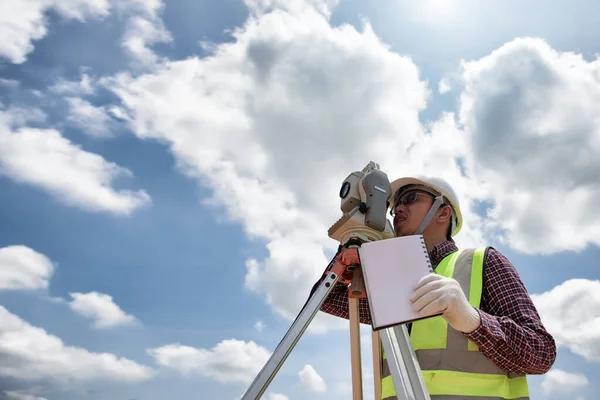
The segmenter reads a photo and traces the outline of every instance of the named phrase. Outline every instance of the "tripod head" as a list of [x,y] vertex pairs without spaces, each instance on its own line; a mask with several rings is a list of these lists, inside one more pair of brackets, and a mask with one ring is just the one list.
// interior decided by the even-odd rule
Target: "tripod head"
[[339,241],[343,247],[355,244],[385,239],[394,237],[394,231],[390,222],[387,218],[387,212],[391,195],[391,185],[386,174],[380,170],[378,164],[372,161],[360,171],[353,172],[345,179],[340,188],[341,208],[343,215],[328,230],[329,237]]

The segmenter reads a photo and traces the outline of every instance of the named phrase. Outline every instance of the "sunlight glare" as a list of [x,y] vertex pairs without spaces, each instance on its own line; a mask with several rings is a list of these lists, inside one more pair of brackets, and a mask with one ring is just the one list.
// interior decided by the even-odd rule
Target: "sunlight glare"
[[437,14],[441,14],[450,11],[453,2],[450,0],[425,0],[425,1],[427,5],[427,10],[430,12]]

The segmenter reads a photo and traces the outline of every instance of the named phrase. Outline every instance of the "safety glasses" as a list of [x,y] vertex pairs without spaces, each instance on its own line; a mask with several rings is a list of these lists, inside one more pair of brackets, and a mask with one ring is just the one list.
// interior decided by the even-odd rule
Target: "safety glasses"
[[396,202],[394,206],[390,211],[390,215],[393,217],[395,214],[395,210],[399,205],[403,205],[407,206],[416,202],[420,196],[424,196],[432,199],[434,196],[424,192],[412,191],[407,193],[406,193],[399,197]]

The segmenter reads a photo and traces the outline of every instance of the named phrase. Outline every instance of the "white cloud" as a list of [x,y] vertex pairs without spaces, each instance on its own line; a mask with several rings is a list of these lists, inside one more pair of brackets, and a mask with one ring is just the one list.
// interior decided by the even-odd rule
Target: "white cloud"
[[249,383],[253,380],[269,358],[270,354],[268,350],[252,341],[247,342],[230,338],[221,342],[211,349],[203,349],[177,344],[170,344],[157,348],[146,350],[159,365],[176,370],[184,374],[199,374],[221,383],[238,382]]
[[16,89],[20,86],[20,82],[17,80],[0,78],[0,86],[2,86],[11,89]]
[[539,39],[521,38],[506,44],[480,60],[463,63],[461,105],[460,118],[469,137],[469,150],[472,155],[467,161],[469,168],[482,182],[472,190],[495,202],[487,223],[490,232],[504,231],[504,239],[512,248],[528,253],[552,253],[565,250],[581,250],[589,244],[600,244],[600,215],[589,211],[595,209],[595,200],[600,194],[600,179],[597,172],[600,168],[600,120],[597,116],[597,106],[600,102],[600,60],[587,61],[580,55],[556,51]]
[[112,297],[106,294],[93,292],[87,293],[69,293],[73,300],[69,303],[69,307],[75,312],[83,316],[94,320],[93,326],[98,329],[109,329],[121,326],[136,324],[137,322],[133,316],[126,313],[115,303]]
[[81,383],[92,380],[108,380],[126,382],[137,382],[149,379],[155,374],[152,369],[125,358],[120,358],[113,354],[107,353],[93,353],[81,348],[66,346],[58,337],[51,335],[41,328],[35,327],[10,312],[0,305],[0,376],[23,380],[45,380],[62,381],[66,383]]
[[121,108],[113,105],[108,107],[108,111],[112,116],[114,118],[120,120],[128,120],[129,118],[126,112]]
[[6,397],[6,400],[48,400],[44,397],[40,397],[29,393],[26,393],[22,391],[5,391],[4,393]]
[[448,92],[452,89],[449,83],[446,79],[442,79],[439,83],[438,87],[439,93],[444,94]]
[[558,347],[566,347],[574,353],[579,355],[590,361],[600,361],[600,281],[584,279],[569,279],[546,293],[531,295],[533,300],[539,312],[546,329],[553,335]]
[[97,83],[96,78],[92,76],[85,72],[83,72],[80,80],[76,81],[72,81],[66,80],[62,77],[58,79],[56,83],[52,85],[49,89],[50,91],[61,94],[76,95],[90,95],[95,93]]
[[257,321],[254,326],[255,328],[258,332],[262,332],[263,331],[265,326],[263,322],[261,321]]
[[553,369],[546,374],[544,379],[541,384],[542,391],[547,395],[561,393],[567,393],[571,395],[575,392],[588,386],[589,382],[585,375],[570,373],[557,369]]
[[46,1],[36,0],[24,2],[20,0],[3,0],[0,4],[0,36],[2,40],[0,44],[0,58],[6,58],[10,61],[17,64],[25,62],[27,57],[33,50],[33,42],[43,38],[48,32],[46,13],[51,10],[55,11],[62,17],[68,19],[75,19],[83,22],[89,19],[101,18],[108,15],[110,7],[108,0],[50,0]]
[[89,20],[105,18],[114,10],[123,15],[128,16],[122,40],[122,44],[126,51],[143,64],[148,64],[156,61],[156,57],[148,46],[160,42],[168,42],[172,40],[171,35],[165,27],[159,13],[164,9],[164,3],[159,0],[35,0],[24,3],[19,0],[4,0],[0,5],[0,37],[4,38],[0,44],[0,58],[6,58],[10,61],[17,64],[24,63],[29,55],[34,49],[34,42],[46,36],[49,30],[47,13],[53,11],[63,18],[85,22]]
[[150,67],[162,60],[151,50],[151,45],[158,43],[167,43],[173,40],[171,33],[166,29],[160,15],[164,9],[165,5],[162,0],[129,0],[124,2],[116,1],[114,6],[121,12],[129,15],[121,41],[121,45],[126,52],[133,58],[135,64],[139,67]]
[[96,106],[93,105],[88,101],[81,98],[72,97],[65,98],[69,106],[67,119],[75,126],[79,128],[84,133],[94,137],[104,138],[114,135],[111,131],[111,124],[112,118],[104,107]]
[[132,57],[145,66],[154,64],[159,61],[155,53],[151,50],[149,46],[156,43],[169,42],[172,40],[172,36],[164,26],[161,19],[157,18],[151,19],[138,16],[134,16],[129,19],[125,32],[122,39],[122,45]]
[[142,15],[152,18],[158,17],[158,14],[164,9],[164,4],[162,0],[128,0],[120,1],[116,0],[114,3],[115,8],[122,12],[130,12],[135,14]]
[[302,370],[298,374],[300,381],[301,387],[307,390],[317,392],[325,392],[327,388],[326,384],[322,377],[318,374],[312,365],[306,364]]
[[7,112],[0,111],[0,172],[14,180],[41,188],[55,196],[65,204],[96,212],[106,212],[126,215],[151,202],[150,196],[143,190],[117,190],[112,187],[113,181],[122,177],[129,177],[133,175],[131,171],[105,159],[100,155],[86,151],[71,142],[54,129],[43,129],[21,126],[29,118],[24,110],[11,110]]
[[0,248],[0,289],[44,289],[48,288],[49,280],[53,273],[54,267],[52,262],[44,255],[26,246],[20,245],[13,245]]
[[[214,47],[212,57],[187,59],[167,63],[152,73],[135,78],[125,73],[105,82],[106,86],[119,96],[137,137],[157,139],[171,147],[182,171],[210,188],[214,194],[209,203],[224,207],[231,219],[241,222],[248,235],[266,240],[269,256],[263,260],[251,258],[247,262],[246,288],[263,295],[276,313],[292,321],[305,302],[313,283],[324,270],[337,243],[327,237],[327,228],[340,217],[338,191],[342,181],[352,172],[362,169],[370,160],[378,162],[391,179],[401,174],[422,173],[438,174],[456,183],[467,216],[471,217],[467,187],[454,157],[465,156],[463,141],[451,115],[433,127],[430,136],[422,131],[418,117],[429,95],[426,82],[419,80],[419,71],[410,59],[392,52],[376,37],[368,23],[361,32],[346,24],[332,29],[323,11],[289,2],[290,13],[278,2],[253,2],[259,8],[243,27],[234,32],[235,40]],[[478,238],[478,220],[467,222],[462,238]],[[319,315],[311,327],[315,330],[336,319],[325,319]],[[264,13],[264,5],[274,6],[276,11]]]
[[289,399],[286,395],[275,393],[271,393],[269,399],[270,400],[289,400]]
[[289,13],[300,13],[308,9],[317,11],[326,17],[330,16],[333,9],[339,4],[339,0],[244,0],[244,2],[253,15],[261,15],[276,10],[284,10]]

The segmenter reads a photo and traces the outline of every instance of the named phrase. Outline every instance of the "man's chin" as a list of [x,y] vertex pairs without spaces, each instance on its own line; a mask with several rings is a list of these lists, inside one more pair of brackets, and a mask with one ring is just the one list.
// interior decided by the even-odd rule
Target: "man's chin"
[[399,224],[400,226],[395,227],[395,235],[396,237],[409,236],[414,234],[414,232],[413,231],[402,226],[402,224]]

